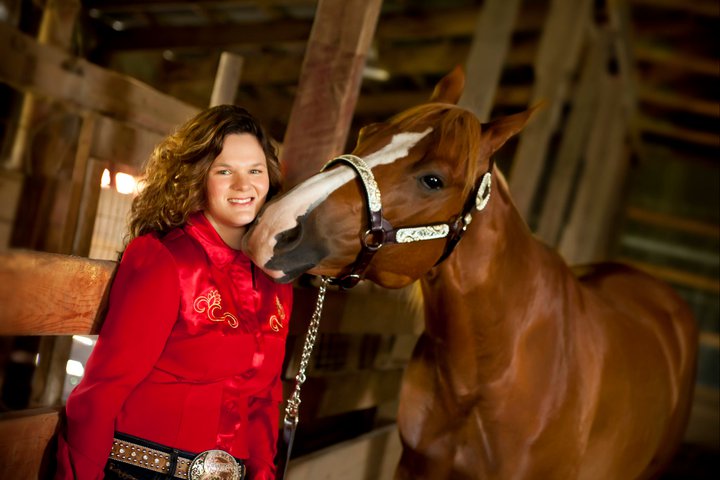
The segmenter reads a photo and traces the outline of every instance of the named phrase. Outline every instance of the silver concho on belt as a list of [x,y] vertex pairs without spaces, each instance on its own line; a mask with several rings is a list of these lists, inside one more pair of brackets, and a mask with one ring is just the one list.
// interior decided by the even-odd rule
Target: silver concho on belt
[[192,461],[188,470],[188,480],[241,480],[245,477],[244,465],[240,465],[231,454],[222,450],[208,450],[197,455]]

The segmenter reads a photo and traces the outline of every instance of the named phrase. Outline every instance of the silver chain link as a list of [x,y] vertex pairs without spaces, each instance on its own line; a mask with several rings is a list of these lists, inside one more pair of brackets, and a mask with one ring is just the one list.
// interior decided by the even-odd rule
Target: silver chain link
[[306,381],[305,372],[308,366],[310,358],[317,336],[326,290],[329,280],[327,277],[322,277],[315,308],[308,329],[305,339],[298,372],[295,378],[296,381],[294,390],[287,402],[285,421],[296,425],[298,421],[299,405],[301,401],[300,396],[301,385]]

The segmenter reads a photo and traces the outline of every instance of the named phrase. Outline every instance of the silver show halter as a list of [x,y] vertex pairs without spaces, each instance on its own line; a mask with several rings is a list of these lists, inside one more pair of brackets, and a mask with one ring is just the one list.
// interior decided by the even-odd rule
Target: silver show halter
[[354,155],[346,154],[335,158],[325,165],[322,171],[338,163],[345,163],[355,171],[363,184],[367,203],[369,227],[361,237],[362,248],[353,264],[348,267],[344,273],[331,281],[345,288],[352,288],[364,277],[364,273],[375,253],[383,246],[389,244],[401,244],[427,240],[446,238],[446,248],[436,264],[440,263],[451,253],[472,220],[472,210],[482,211],[486,206],[490,198],[493,163],[491,159],[488,171],[481,176],[471,194],[466,201],[461,213],[445,223],[437,223],[420,226],[394,228],[387,219],[383,216],[381,194],[371,169],[363,159]]

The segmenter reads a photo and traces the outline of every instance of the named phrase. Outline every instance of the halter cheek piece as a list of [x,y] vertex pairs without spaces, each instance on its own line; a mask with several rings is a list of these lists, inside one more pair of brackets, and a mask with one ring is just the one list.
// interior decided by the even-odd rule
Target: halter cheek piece
[[435,264],[441,263],[454,249],[472,220],[472,209],[480,211],[484,209],[489,199],[491,190],[491,172],[493,167],[492,159],[488,171],[480,177],[466,201],[460,214],[445,223],[438,223],[421,226],[394,228],[383,215],[380,191],[370,168],[362,158],[352,155],[342,155],[330,161],[321,169],[323,171],[339,163],[347,164],[357,173],[363,184],[368,211],[369,227],[361,237],[361,250],[353,263],[339,277],[332,279],[332,283],[339,285],[346,289],[352,288],[362,279],[375,253],[385,245],[409,243],[419,241],[446,238],[446,245],[443,253]]

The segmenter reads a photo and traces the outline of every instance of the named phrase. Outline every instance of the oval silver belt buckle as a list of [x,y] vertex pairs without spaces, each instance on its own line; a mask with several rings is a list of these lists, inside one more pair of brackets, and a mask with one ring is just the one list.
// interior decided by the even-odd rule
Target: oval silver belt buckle
[[244,465],[240,465],[232,455],[222,450],[207,450],[197,455],[192,461],[188,469],[188,480],[242,480],[244,476]]

